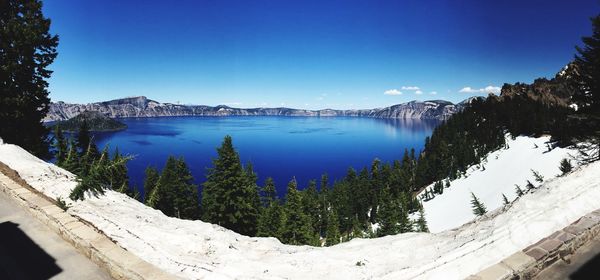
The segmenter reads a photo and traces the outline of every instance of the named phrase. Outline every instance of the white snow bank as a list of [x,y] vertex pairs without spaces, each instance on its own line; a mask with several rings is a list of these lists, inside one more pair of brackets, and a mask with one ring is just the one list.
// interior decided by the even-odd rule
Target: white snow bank
[[[535,192],[522,197],[503,213],[491,213],[489,218],[465,225],[457,229],[436,234],[420,233],[411,233],[372,239],[355,239],[350,242],[327,248],[316,248],[284,245],[271,238],[251,238],[242,236],[220,227],[199,221],[185,221],[167,217],[122,194],[110,191],[104,196],[74,203],[69,212],[90,222],[127,250],[169,272],[184,278],[229,279],[406,279],[414,278],[433,279],[462,279],[491,265],[547,235],[569,224],[590,211],[600,208],[600,162],[590,165],[568,176],[551,180]],[[65,196],[75,184],[71,174],[33,157],[16,145],[0,145],[0,161],[17,170],[29,184],[50,196]],[[447,205],[450,210],[455,205]]]
[[[522,190],[526,191],[527,179],[537,187],[540,183],[535,181],[532,170],[536,171],[547,180],[560,175],[559,164],[563,158],[570,158],[570,154],[577,155],[576,151],[560,148],[556,148],[548,151],[546,143],[550,140],[549,136],[537,138],[520,136],[513,139],[507,136],[508,149],[501,149],[490,154],[482,163],[484,170],[474,166],[467,171],[467,176],[451,181],[451,187],[444,189],[442,194],[429,201],[423,202],[427,222],[431,232],[439,232],[460,226],[472,220],[476,217],[473,213],[470,202],[472,198],[470,193],[473,192],[484,204],[489,212],[503,205],[502,193],[512,202],[516,197],[515,184],[519,185]],[[427,188],[432,189],[433,184]]]

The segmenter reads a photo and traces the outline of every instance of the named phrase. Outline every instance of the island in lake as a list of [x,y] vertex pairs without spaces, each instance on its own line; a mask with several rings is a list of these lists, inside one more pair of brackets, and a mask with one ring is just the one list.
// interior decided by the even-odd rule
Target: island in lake
[[58,126],[64,131],[71,131],[69,132],[78,131],[84,121],[85,121],[90,131],[100,132],[111,131],[117,131],[126,129],[127,125],[117,120],[110,118],[103,114],[97,111],[85,111],[65,121],[58,121],[54,126]]

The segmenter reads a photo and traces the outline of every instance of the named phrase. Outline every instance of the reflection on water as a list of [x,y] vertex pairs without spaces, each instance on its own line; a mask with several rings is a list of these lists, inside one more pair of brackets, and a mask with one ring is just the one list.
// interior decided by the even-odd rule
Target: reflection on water
[[418,151],[422,148],[425,137],[429,136],[439,121],[431,120],[420,120],[378,119],[350,117],[252,117],[192,117],[136,118],[122,119],[128,126],[127,130],[118,132],[96,133],[94,136],[99,146],[109,145],[113,148],[117,146],[122,153],[137,155],[128,165],[132,183],[142,187],[144,170],[149,165],[161,168],[169,155],[183,156],[187,161],[198,184],[203,182],[207,167],[211,166],[211,159],[216,156],[215,148],[220,145],[224,135],[231,135],[243,161],[252,163],[259,176],[260,184],[268,176],[274,177],[279,193],[284,193],[286,184],[292,177],[296,177],[301,188],[305,187],[309,180],[318,178],[324,173],[328,173],[331,181],[343,177],[348,167],[361,168],[369,165],[374,158],[389,161],[401,158],[404,150],[414,148]]

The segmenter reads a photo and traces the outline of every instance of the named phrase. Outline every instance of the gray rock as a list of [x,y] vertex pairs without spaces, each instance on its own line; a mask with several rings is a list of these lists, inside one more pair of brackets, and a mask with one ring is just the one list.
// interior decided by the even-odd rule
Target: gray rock
[[359,110],[336,110],[332,109],[314,110],[295,109],[282,107],[278,108],[234,108],[222,105],[217,106],[193,105],[184,105],[168,103],[160,103],[142,96],[85,104],[71,104],[63,102],[51,103],[49,111],[44,120],[45,122],[66,120],[72,118],[85,111],[97,111],[111,118],[146,117],[185,116],[308,116],[323,117],[348,116],[399,119],[431,119],[444,120],[470,103],[470,99],[457,104],[441,100],[423,101],[414,101],[383,108]]

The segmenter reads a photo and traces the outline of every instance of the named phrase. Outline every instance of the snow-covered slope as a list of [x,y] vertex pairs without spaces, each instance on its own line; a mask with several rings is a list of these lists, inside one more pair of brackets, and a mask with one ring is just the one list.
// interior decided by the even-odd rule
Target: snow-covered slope
[[[546,144],[550,140],[549,136],[537,138],[519,136],[514,139],[507,137],[508,149],[502,149],[488,155],[481,166],[473,166],[467,172],[467,176],[451,181],[451,188],[445,188],[442,194],[429,201],[423,202],[430,232],[438,232],[457,227],[475,218],[471,208],[471,191],[486,205],[488,211],[493,210],[503,205],[502,193],[511,201],[516,198],[515,185],[519,185],[522,190],[526,190],[527,180],[537,186],[532,170],[536,171],[546,179],[550,179],[560,174],[559,163],[563,158],[570,158],[570,154],[577,155],[576,151],[560,148],[556,148],[549,151]],[[432,189],[433,185],[428,188]]]
[[[122,194],[110,191],[104,196],[74,203],[69,212],[90,222],[127,250],[165,270],[182,277],[192,279],[393,279],[461,279],[486,267],[565,226],[587,213],[600,207],[600,161],[587,166],[566,177],[551,179],[534,192],[520,198],[509,208],[503,212],[497,211],[474,223],[467,224],[457,229],[434,234],[424,233],[411,233],[372,239],[355,239],[350,242],[327,248],[283,245],[273,238],[251,238],[242,236],[220,227],[199,221],[185,221],[167,217],[160,212],[149,208]],[[31,185],[52,197],[61,196],[66,197],[75,184],[71,174],[32,156],[16,145],[0,145],[0,160],[17,171]],[[558,164],[552,158],[552,165]]]

